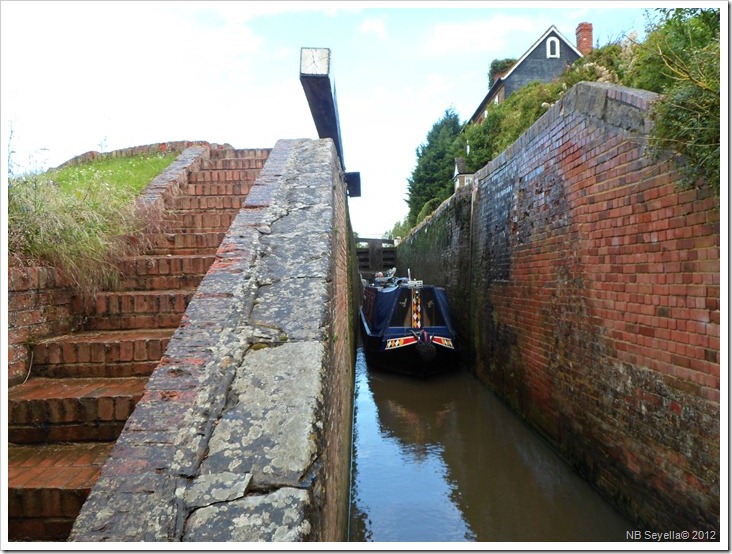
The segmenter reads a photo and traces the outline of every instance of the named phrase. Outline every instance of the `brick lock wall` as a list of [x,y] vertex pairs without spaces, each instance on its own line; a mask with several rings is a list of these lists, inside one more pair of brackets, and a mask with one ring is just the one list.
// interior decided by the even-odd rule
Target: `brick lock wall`
[[327,541],[347,541],[348,520],[350,493],[350,472],[351,426],[353,410],[353,399],[356,329],[355,324],[356,303],[359,299],[359,291],[354,289],[357,285],[357,267],[353,235],[349,217],[345,181],[340,169],[335,151],[332,156],[334,161],[332,182],[333,226],[331,254],[330,314],[332,329],[328,344],[329,350],[329,377],[326,382],[327,414],[325,419],[328,423],[324,459],[327,465],[324,478],[327,494],[323,503],[323,515],[324,527],[321,539]]
[[[583,83],[574,88],[513,145],[476,175],[469,248],[441,261],[434,274],[443,278],[445,265],[459,266],[467,256],[470,260],[470,309],[455,311],[469,329],[474,371],[559,449],[562,454],[615,505],[641,525],[653,529],[719,529],[719,321],[719,201],[700,191],[678,189],[679,177],[670,161],[650,161],[644,149],[649,123],[644,117],[653,96],[649,93],[605,85]],[[443,220],[442,226],[457,231],[447,209],[434,216]],[[405,244],[406,249],[417,243],[416,237]],[[429,266],[421,277],[430,279]]]

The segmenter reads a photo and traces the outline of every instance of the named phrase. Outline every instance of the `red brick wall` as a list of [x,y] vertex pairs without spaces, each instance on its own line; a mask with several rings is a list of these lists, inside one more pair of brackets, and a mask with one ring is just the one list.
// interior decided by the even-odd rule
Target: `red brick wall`
[[719,527],[719,201],[695,190],[681,191],[673,162],[649,160],[644,151],[648,123],[642,117],[652,96],[625,89],[584,85],[569,94],[512,147],[478,174],[472,244],[480,244],[472,259],[487,270],[482,276],[474,272],[474,320],[480,321],[482,332],[476,342],[477,371],[558,446],[565,456],[619,506],[646,525],[682,529]]
[[[470,309],[456,314],[461,328],[472,329],[471,348],[475,372],[558,448],[579,471],[638,524],[653,529],[719,529],[720,383],[720,264],[719,201],[704,192],[678,189],[679,177],[672,161],[653,161],[644,154],[650,122],[645,118],[653,94],[618,87],[584,83],[574,88],[513,145],[477,174],[468,233],[449,202],[423,231],[433,238],[432,250],[453,251],[453,261],[441,258],[435,268],[413,266],[425,280],[433,274],[444,277],[446,287],[470,287]],[[470,284],[442,268],[460,266],[469,258]],[[417,243],[423,251],[431,250],[422,238],[410,238],[401,249]],[[457,239],[464,247],[450,249]]]
[[355,313],[360,296],[358,288],[360,284],[356,260],[355,247],[349,215],[345,180],[333,146],[332,203],[333,207],[332,248],[331,253],[330,314],[332,330],[328,344],[330,364],[328,374],[326,398],[329,399],[326,418],[328,422],[326,450],[324,457],[327,462],[326,473],[327,491],[331,494],[325,496],[323,504],[323,518],[325,523],[321,539],[327,541],[347,541],[350,482],[351,425],[353,410],[353,373],[356,345]]
[[31,362],[29,345],[35,340],[68,332],[72,324],[72,292],[67,281],[54,268],[34,267],[8,267],[8,382],[10,386],[23,382],[26,377]]
[[156,143],[132,147],[106,152],[90,151],[75,157],[65,162],[55,169],[59,169],[70,166],[86,163],[93,160],[99,159],[123,157],[131,157],[146,154],[156,154],[162,152],[180,152],[192,146],[203,146],[209,149],[218,150],[234,148],[229,144],[221,145],[209,143],[205,141],[169,141],[162,143]]

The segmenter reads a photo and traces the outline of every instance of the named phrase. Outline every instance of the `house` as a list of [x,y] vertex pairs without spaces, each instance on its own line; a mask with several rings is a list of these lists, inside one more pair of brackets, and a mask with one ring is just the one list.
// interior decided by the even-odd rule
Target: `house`
[[467,186],[470,187],[472,186],[474,174],[467,171],[465,159],[461,157],[455,157],[455,163],[453,179],[455,192],[459,188]]
[[576,45],[571,44],[553,25],[504,73],[496,77],[487,94],[468,122],[473,123],[481,123],[487,115],[487,106],[492,102],[498,103],[503,101],[515,91],[534,81],[549,82],[561,75],[565,68],[592,50],[592,39],[593,28],[591,23],[582,22],[578,25],[576,31]]

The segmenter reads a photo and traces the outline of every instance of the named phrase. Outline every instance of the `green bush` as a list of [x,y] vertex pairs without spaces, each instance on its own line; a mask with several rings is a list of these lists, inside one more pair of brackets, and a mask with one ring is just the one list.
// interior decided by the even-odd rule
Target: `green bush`
[[489,76],[489,87],[494,85],[496,81],[496,75],[507,72],[516,62],[518,60],[515,58],[507,58],[505,59],[494,59],[490,65]]
[[685,187],[711,188],[718,196],[720,185],[720,30],[719,9],[663,9],[661,22],[652,29],[645,43],[638,45],[628,78],[630,86],[645,88],[662,94],[650,113],[654,126],[650,138],[651,150],[654,157],[669,151],[675,154]]
[[440,206],[445,199],[438,198],[434,198],[426,202],[418,214],[416,220],[416,224],[419,224]]

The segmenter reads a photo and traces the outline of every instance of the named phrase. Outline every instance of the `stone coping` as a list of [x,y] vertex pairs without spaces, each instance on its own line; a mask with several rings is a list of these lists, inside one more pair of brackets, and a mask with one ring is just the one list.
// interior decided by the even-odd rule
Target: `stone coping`
[[341,174],[331,141],[292,140],[278,142],[219,248],[216,259],[196,293],[159,366],[151,376],[144,395],[129,420],[75,524],[70,541],[298,541],[318,539],[316,489],[323,487],[321,470],[329,351],[331,258],[333,247],[333,194]]

